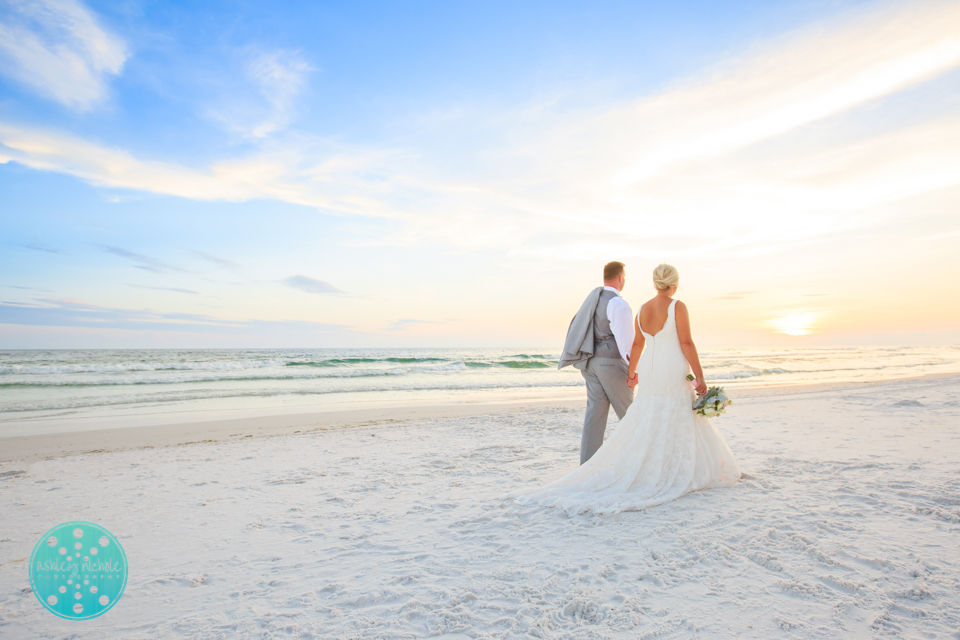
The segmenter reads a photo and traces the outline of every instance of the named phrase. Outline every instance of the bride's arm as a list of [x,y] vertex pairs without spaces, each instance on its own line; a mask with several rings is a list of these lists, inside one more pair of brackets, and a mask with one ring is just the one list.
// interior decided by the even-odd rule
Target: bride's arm
[[632,346],[628,371],[628,386],[632,389],[637,384],[636,369],[645,343],[645,339],[641,331],[639,324],[639,313],[635,321],[635,337]]
[[689,314],[687,309],[683,302],[677,301],[675,311],[677,328],[681,349],[692,370],[695,377],[696,386],[696,390],[699,395],[706,395],[707,389],[697,351],[692,339],[690,324]]

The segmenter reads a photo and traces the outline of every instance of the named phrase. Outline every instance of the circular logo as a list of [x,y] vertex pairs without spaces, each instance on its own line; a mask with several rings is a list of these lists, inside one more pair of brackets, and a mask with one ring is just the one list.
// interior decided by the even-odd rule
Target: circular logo
[[127,579],[127,562],[123,549],[115,537],[100,525],[82,521],[73,521],[60,524],[47,532],[36,545],[30,559],[30,579],[33,592],[44,607],[61,618],[79,620],[94,618],[112,608],[124,591]]

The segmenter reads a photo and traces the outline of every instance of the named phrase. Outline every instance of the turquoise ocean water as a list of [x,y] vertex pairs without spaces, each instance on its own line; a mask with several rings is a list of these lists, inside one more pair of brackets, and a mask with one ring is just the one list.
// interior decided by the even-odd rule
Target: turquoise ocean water
[[[583,379],[573,367],[557,371],[559,349],[476,349],[76,350],[0,351],[0,435],[5,423],[54,418],[86,417],[134,411],[140,413],[247,408],[252,410],[342,403],[351,406],[378,403],[490,400],[578,393]],[[708,382],[734,388],[744,385],[881,380],[930,374],[960,372],[960,346],[939,347],[873,347],[801,349],[734,349],[704,350],[701,356]]]

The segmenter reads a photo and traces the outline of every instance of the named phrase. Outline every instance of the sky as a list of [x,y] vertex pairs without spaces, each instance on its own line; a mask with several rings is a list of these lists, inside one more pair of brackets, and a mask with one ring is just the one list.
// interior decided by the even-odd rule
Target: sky
[[661,261],[677,266],[697,345],[715,347],[959,344],[960,335],[960,2],[827,0],[626,2],[101,2],[0,0],[0,348],[436,347],[560,345],[570,319],[611,259],[627,263],[626,299],[635,310],[654,294],[650,273]]

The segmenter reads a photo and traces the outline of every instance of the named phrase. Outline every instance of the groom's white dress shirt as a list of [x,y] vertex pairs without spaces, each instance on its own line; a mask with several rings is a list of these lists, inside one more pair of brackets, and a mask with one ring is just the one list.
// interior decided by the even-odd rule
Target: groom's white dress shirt
[[607,316],[619,351],[627,362],[629,362],[633,342],[635,338],[635,331],[632,311],[628,303],[620,296],[620,292],[615,288],[608,286],[602,287],[616,294],[607,304]]

